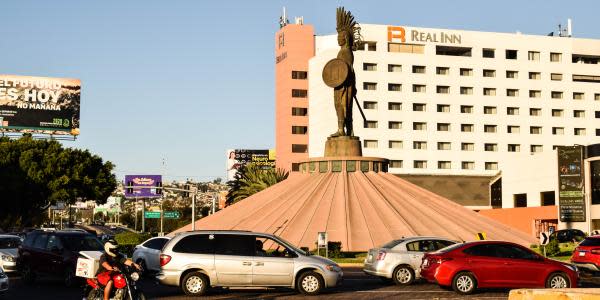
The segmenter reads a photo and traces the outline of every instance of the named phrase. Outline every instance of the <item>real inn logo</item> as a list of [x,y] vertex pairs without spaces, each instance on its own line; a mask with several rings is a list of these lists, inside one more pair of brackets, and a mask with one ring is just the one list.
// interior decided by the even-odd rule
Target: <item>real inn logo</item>
[[[412,42],[425,42],[442,43],[461,44],[462,38],[460,34],[449,33],[441,31],[436,33],[426,32],[415,30],[410,30],[410,38]],[[397,42],[406,43],[406,31],[404,27],[398,26],[388,26],[387,30],[388,42]]]

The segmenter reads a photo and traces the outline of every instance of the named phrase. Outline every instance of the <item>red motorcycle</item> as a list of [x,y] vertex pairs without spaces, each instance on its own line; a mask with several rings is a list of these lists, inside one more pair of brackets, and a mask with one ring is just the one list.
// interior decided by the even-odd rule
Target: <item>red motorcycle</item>
[[[122,271],[111,272],[110,276],[113,282],[110,298],[117,300],[146,300],[146,298],[142,291],[137,287],[136,283],[140,277],[140,273],[132,267],[125,265],[123,265],[118,268]],[[104,290],[105,286],[100,283],[100,281],[107,282],[109,278],[102,278],[102,281],[98,278],[88,278],[86,288],[84,295],[86,295],[86,300],[103,300]]]

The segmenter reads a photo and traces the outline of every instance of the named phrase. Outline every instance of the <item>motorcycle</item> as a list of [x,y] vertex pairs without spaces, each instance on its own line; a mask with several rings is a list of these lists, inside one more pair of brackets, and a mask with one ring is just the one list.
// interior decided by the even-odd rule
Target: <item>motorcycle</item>
[[[119,300],[147,300],[144,294],[136,284],[140,277],[140,273],[132,266],[123,265],[119,267],[119,271],[114,272],[111,276],[113,281],[113,286],[111,292],[110,299]],[[84,295],[88,296],[84,300],[103,300],[104,290],[105,286],[101,285],[96,278],[88,278],[86,281],[86,287]]]

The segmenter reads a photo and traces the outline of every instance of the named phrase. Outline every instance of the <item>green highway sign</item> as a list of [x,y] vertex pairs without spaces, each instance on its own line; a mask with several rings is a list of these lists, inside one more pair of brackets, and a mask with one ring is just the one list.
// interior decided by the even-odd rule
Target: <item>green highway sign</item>
[[165,211],[164,214],[164,218],[171,219],[179,219],[180,217],[180,213],[177,211]]
[[147,218],[159,219],[161,213],[159,212],[150,211],[146,211],[145,213],[144,211],[144,217]]

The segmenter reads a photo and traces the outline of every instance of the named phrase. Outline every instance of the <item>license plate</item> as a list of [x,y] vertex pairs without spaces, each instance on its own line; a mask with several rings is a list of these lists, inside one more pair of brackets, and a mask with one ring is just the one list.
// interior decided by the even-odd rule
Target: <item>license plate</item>
[[579,252],[579,256],[585,256],[585,252]]

